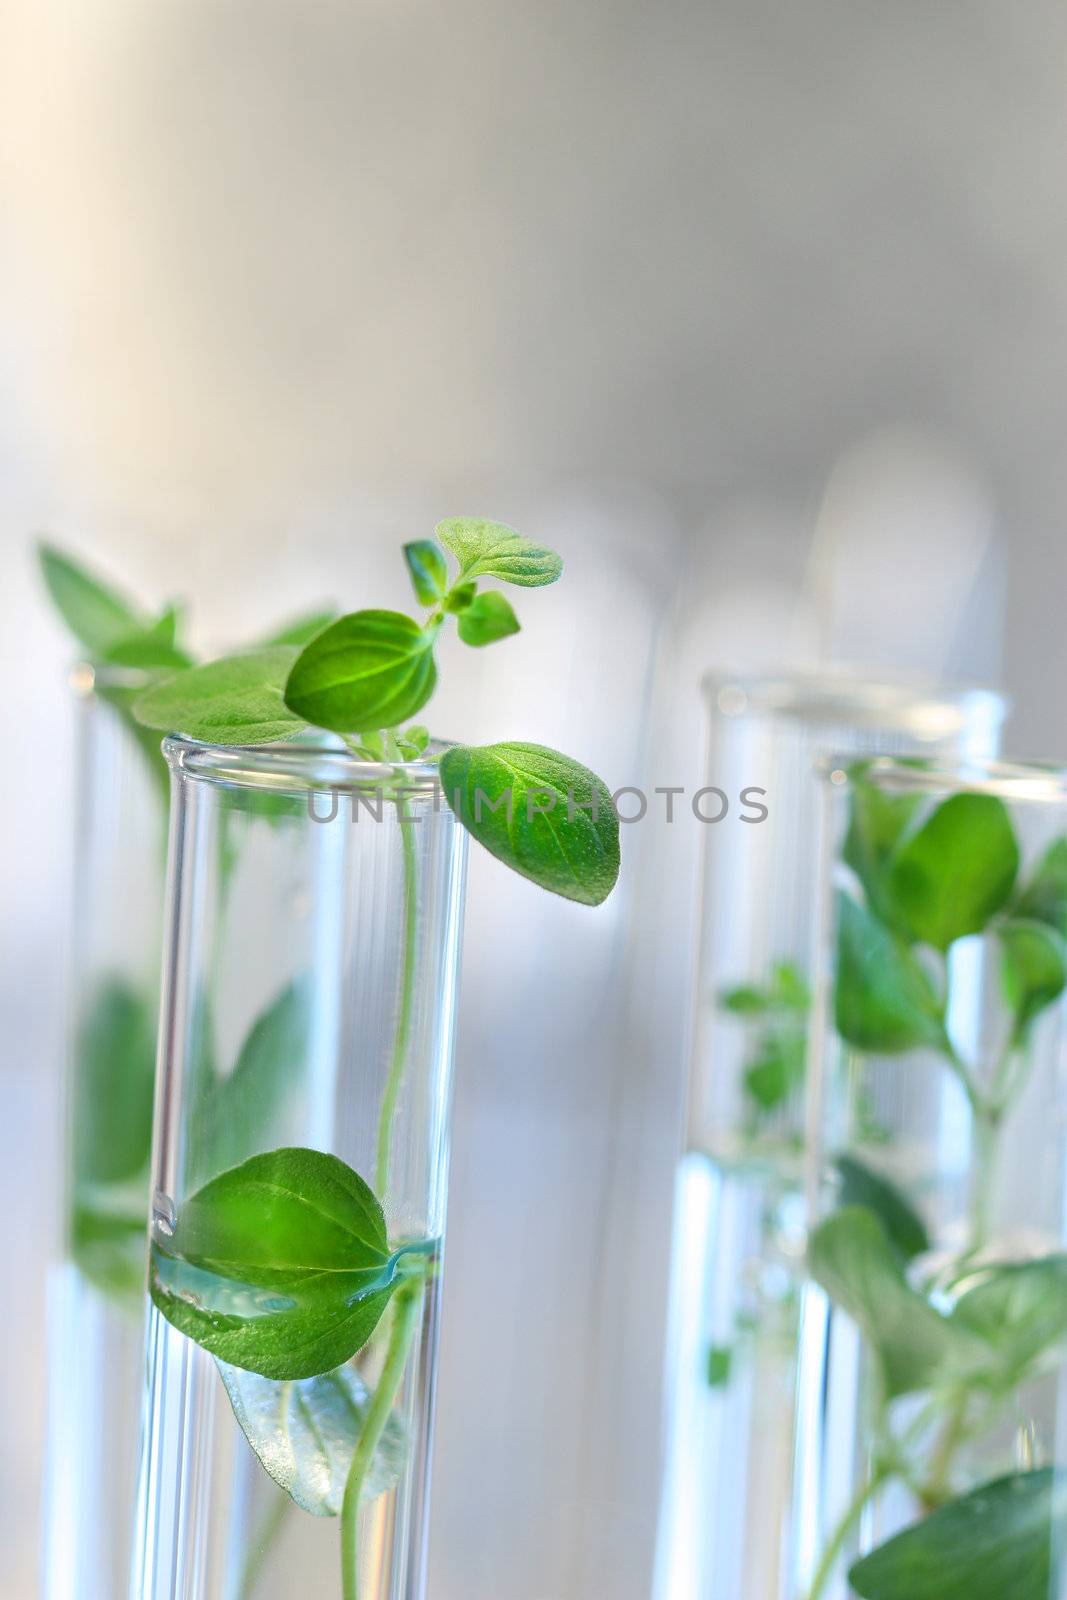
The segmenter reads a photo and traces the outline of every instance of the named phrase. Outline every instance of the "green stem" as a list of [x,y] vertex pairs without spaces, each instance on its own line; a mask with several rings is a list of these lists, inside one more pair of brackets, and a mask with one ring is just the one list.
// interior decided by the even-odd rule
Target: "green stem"
[[423,1281],[421,1277],[410,1279],[398,1288],[393,1298],[391,1331],[382,1371],[366,1414],[346,1482],[341,1515],[342,1600],[359,1600],[359,1581],[357,1535],[359,1504],[364,1483],[400,1387],[419,1316]]
[[819,1600],[824,1592],[847,1540],[860,1518],[867,1505],[890,1474],[889,1466],[885,1463],[879,1463],[874,1467],[870,1476],[857,1493],[841,1518],[823,1552],[812,1583],[806,1600]]
[[294,1503],[286,1492],[277,1489],[271,1504],[249,1544],[237,1592],[237,1600],[252,1600],[267,1558],[271,1553]]
[[392,1125],[404,1073],[414,1000],[418,906],[416,849],[407,797],[402,794],[396,801],[403,852],[403,946],[402,950],[399,1011],[389,1067],[380,1110],[377,1137],[376,1192],[383,1201],[388,1187]]

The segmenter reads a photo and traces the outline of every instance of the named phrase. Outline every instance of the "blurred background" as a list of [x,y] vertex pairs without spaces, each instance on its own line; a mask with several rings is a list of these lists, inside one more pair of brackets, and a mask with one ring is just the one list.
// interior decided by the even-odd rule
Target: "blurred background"
[[[1065,589],[1067,502],[1067,12],[1045,3],[745,4],[431,4],[424,0],[7,0],[0,12],[0,635],[3,705],[0,1192],[9,1290],[0,1329],[0,1590],[10,1600],[35,1594],[45,1263],[55,1228],[64,949],[71,850],[69,643],[40,595],[31,542],[43,529],[151,603],[186,597],[202,650],[238,639],[307,604],[407,604],[399,544],[455,513],[501,518],[564,553],[565,583],[521,598],[522,635],[485,654],[447,652],[433,720],[444,735],[542,738],[588,761],[613,785],[695,785],[703,763],[702,671],[839,662],[1006,686],[1016,707],[1006,744],[1015,755],[1067,754]],[[431,1560],[431,1600],[646,1600],[655,1526],[664,1289],[681,1098],[698,824],[661,811],[625,832],[622,888],[600,913],[580,916],[477,858],[469,896]]]

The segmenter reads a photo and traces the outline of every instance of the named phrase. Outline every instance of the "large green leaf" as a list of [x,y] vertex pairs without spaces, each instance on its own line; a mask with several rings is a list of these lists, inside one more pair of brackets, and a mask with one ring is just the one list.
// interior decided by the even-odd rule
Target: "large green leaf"
[[1062,936],[1045,922],[1010,919],[999,923],[997,932],[1001,947],[1001,971],[1006,1000],[1013,1014],[1015,1039],[1022,1040],[1038,1015],[1061,996],[1067,983],[1067,950]]
[[841,1207],[865,1207],[879,1219],[891,1243],[901,1259],[906,1262],[930,1249],[930,1240],[924,1221],[905,1194],[894,1183],[851,1154],[842,1154],[834,1161],[840,1180],[838,1200]]
[[286,706],[312,724],[345,734],[395,727],[414,715],[431,697],[437,680],[433,653],[434,629],[423,629],[412,618],[394,611],[368,610],[345,615],[320,634],[303,650],[291,670],[285,690]]
[[50,597],[69,629],[94,660],[101,659],[125,637],[139,633],[150,625],[150,619],[123,596],[92,574],[87,568],[48,543],[42,542],[38,548],[41,569]]
[[156,1018],[154,1006],[120,977],[112,976],[102,981],[77,1031],[73,1080],[73,1141],[76,1184],[104,1185],[118,1183],[147,1172],[151,1141],[156,1047]]
[[988,1340],[995,1359],[988,1378],[1003,1393],[1012,1390],[1044,1355],[1061,1354],[1067,1337],[1067,1256],[1056,1255],[1045,1258],[976,1269],[974,1285],[961,1295],[953,1309],[952,1322]]
[[862,1600],[1048,1600],[1061,1592],[1058,1575],[1054,1576],[1054,1554],[1061,1550],[1067,1504],[1067,1480],[1050,1468],[995,1480],[934,1511],[852,1566],[849,1575],[850,1586]]
[[479,519],[457,518],[443,521],[434,529],[437,539],[458,559],[461,579],[468,580],[481,576],[487,576],[525,587],[545,585],[556,581],[562,573],[562,560],[553,550],[528,540],[504,524]]
[[[339,1516],[348,1474],[371,1400],[366,1384],[351,1364],[306,1380],[277,1382],[219,1361],[218,1367],[238,1423],[269,1476],[304,1510],[319,1516]],[[393,1412],[389,1417],[362,1486],[361,1499],[368,1500],[396,1486],[407,1459],[408,1443],[400,1418]]]
[[1001,800],[991,795],[959,793],[940,803],[916,832],[903,841],[893,855],[887,885],[894,906],[913,936],[942,951],[958,938],[980,932],[1010,899],[1019,867],[1019,849],[1007,809]]
[[173,1325],[218,1358],[271,1379],[316,1377],[345,1363],[370,1337],[397,1285],[400,1253],[390,1252],[381,1206],[362,1178],[337,1157],[314,1150],[285,1148],[255,1157],[209,1181],[180,1207],[169,1238],[158,1233],[151,1252],[150,1290],[154,1303]]
[[842,891],[837,898],[837,956],[835,980],[835,1026],[842,1037],[856,1049],[883,1054],[899,1053],[924,1046],[941,1048],[945,1037],[938,1000],[930,980],[916,955],[884,924]]
[[863,1206],[849,1206],[834,1213],[815,1230],[808,1246],[811,1275],[854,1320],[879,1358],[889,1396],[971,1379],[990,1366],[990,1351],[986,1340],[939,1314],[906,1280],[899,1255],[877,1215]]
[[291,667],[298,653],[295,647],[275,646],[221,659],[186,670],[141,693],[134,705],[135,715],[142,724],[165,733],[180,734],[209,743],[236,746],[272,743],[291,738],[302,730],[303,722],[284,703],[284,688]]
[[532,744],[510,742],[481,747],[453,747],[441,759],[440,773],[446,801],[473,836],[497,858],[542,887],[582,904],[599,905],[611,891],[619,872],[619,824],[610,793],[600,779],[587,768],[553,750]]

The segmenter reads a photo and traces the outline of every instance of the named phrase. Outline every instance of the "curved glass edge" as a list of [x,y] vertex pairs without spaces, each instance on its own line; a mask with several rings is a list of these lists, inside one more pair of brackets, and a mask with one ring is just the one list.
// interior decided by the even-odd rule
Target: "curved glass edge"
[[[338,742],[287,743],[242,747],[230,747],[203,743],[173,734],[162,739],[162,751],[174,773],[224,786],[302,792],[317,789],[362,791],[382,789],[383,785],[397,786],[409,795],[419,792],[432,793],[440,784],[437,760],[420,759],[416,761],[377,762],[360,759]],[[438,758],[451,744],[433,740],[427,748]]]
[[942,794],[962,790],[994,795],[1014,802],[1067,803],[1067,769],[1054,763],[994,760],[880,756],[857,759],[855,755],[822,757],[814,764],[817,775],[834,788],[847,788],[853,781],[853,775],[862,772],[863,781],[895,794]]
[[701,688],[710,709],[727,718],[777,715],[797,720],[838,721],[861,725],[885,725],[912,732],[920,739],[941,739],[981,717],[989,728],[998,729],[1011,709],[1009,700],[998,691],[979,685],[944,686],[926,678],[874,678],[841,670],[830,673],[813,672],[753,674],[710,673],[701,680]]

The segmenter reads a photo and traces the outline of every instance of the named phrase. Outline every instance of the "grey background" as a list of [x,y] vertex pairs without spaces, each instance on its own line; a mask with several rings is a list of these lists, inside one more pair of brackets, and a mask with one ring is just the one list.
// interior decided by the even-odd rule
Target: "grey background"
[[[434,720],[445,733],[539,737],[578,753],[616,782],[690,782],[700,768],[699,671],[712,664],[840,659],[1006,681],[1018,705],[1010,743],[1018,754],[1064,754],[1067,293],[1067,13],[1043,3],[746,4],[430,4],[425,0],[8,0],[0,13],[0,651],[3,670],[0,1200],[13,1290],[0,1325],[0,1589],[14,1600],[34,1593],[45,1253],[54,1228],[55,1114],[69,846],[67,644],[37,592],[29,537],[46,527],[152,599],[188,594],[204,648],[316,599],[404,604],[396,543],[461,510],[505,518],[564,550],[567,583],[521,604],[525,632],[489,660],[451,654]],[[629,829],[620,895],[593,919],[576,915],[479,862],[468,924],[432,1557],[431,1600],[638,1600],[646,1594],[655,1514],[659,1366],[672,1163],[684,1075],[684,1014],[697,830]]]

